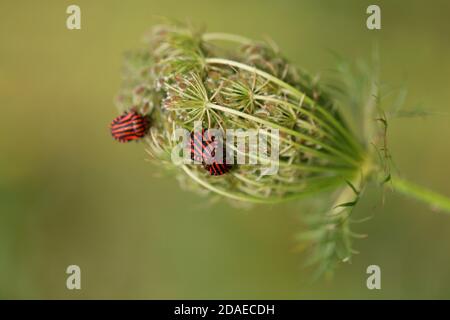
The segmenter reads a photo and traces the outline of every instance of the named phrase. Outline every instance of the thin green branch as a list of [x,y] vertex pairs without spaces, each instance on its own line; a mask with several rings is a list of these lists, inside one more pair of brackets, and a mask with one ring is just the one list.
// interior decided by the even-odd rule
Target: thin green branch
[[242,44],[249,44],[253,42],[252,40],[242,36],[233,34],[225,33],[204,33],[202,36],[202,40],[205,41],[212,41],[216,40],[223,41],[227,41],[236,42]]
[[337,127],[338,131],[342,134],[348,139],[353,140],[353,144],[357,146],[357,142],[354,141],[348,131],[343,128],[341,124],[332,117],[323,107],[319,105],[312,99],[304,93],[289,84],[270,74],[264,71],[260,70],[255,67],[242,63],[235,61],[227,59],[219,58],[206,58],[205,61],[206,64],[218,64],[225,65],[238,68],[258,75],[285,89],[293,96],[304,101],[304,102],[313,106],[323,114],[330,121]]
[[273,204],[291,201],[317,194],[317,192],[321,192],[336,188],[337,187],[342,184],[342,177],[336,176],[329,177],[308,187],[306,190],[281,197],[260,197],[252,196],[241,193],[232,192],[215,186],[202,179],[185,165],[181,167],[191,179],[205,188],[213,192],[231,199],[263,204]]
[[277,164],[281,167],[290,167],[305,171],[306,172],[314,172],[329,173],[331,172],[338,173],[345,176],[355,172],[355,168],[353,167],[326,165],[319,166],[317,165],[304,164],[292,163],[278,159],[275,161],[269,158],[261,157],[256,154],[247,153],[240,150],[236,147],[230,144],[226,146],[236,152],[236,154],[242,154],[247,156],[251,159],[258,161],[263,165],[273,165]]
[[[296,137],[307,140],[315,144],[319,145],[333,153],[343,159],[354,165],[358,166],[360,164],[351,157],[332,147],[320,141],[309,136],[296,131],[285,127],[280,125],[240,111],[223,106],[211,103],[207,103],[206,106],[211,108],[232,114],[265,125],[269,127],[278,129],[281,131]],[[328,155],[319,151],[303,146],[304,149],[311,154],[315,154],[319,156],[326,156]]]
[[[284,105],[292,108],[309,117],[318,123],[322,128],[329,130],[327,131],[322,130],[318,128],[314,130],[319,130],[318,132],[336,142],[336,137],[331,135],[329,132],[337,132],[331,128],[330,125],[334,126],[336,130],[341,130],[336,122],[337,121],[332,121],[327,117],[329,124],[319,117],[313,113],[300,106],[294,104],[288,101],[282,100],[278,98],[268,96],[256,95],[253,97],[258,100],[272,102]],[[352,151],[362,152],[361,146],[357,143],[353,137],[347,134],[342,136],[350,145]],[[354,153],[351,154],[354,155]]]
[[231,60],[222,58],[206,58],[205,61],[206,64],[213,64],[226,65],[232,67],[238,68],[249,72],[254,73],[276,84],[282,88],[286,89],[292,95],[298,98],[305,96],[305,102],[312,104],[316,103],[312,99],[294,87],[267,72],[258,69],[252,66],[246,64]]
[[397,191],[407,196],[411,197],[415,199],[423,202],[429,205],[434,208],[439,209],[446,212],[446,213],[450,213],[450,198],[410,182],[405,180],[398,177],[393,177],[391,181],[392,187]]

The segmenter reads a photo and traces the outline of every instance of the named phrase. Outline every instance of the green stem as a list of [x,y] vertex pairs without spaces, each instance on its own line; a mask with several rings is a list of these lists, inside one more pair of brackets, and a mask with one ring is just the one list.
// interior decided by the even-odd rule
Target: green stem
[[301,99],[303,98],[305,102],[313,105],[316,103],[312,99],[294,87],[267,72],[258,69],[252,66],[232,60],[220,58],[206,58],[204,63],[211,64],[215,64],[226,65],[232,67],[238,68],[249,72],[254,73],[272,82],[285,89],[294,96]]
[[[323,120],[312,112],[308,111],[300,105],[296,105],[288,101],[283,100],[269,96],[255,95],[254,98],[258,100],[266,101],[281,104],[294,109],[316,121],[320,124],[321,127],[329,131],[324,131],[319,128],[315,129],[319,132],[325,136],[336,142],[336,137],[330,134],[329,132],[336,132],[329,126],[332,125],[336,129],[340,131],[342,129],[336,121],[332,121],[328,118],[330,125]],[[350,145],[352,154],[355,152],[360,153],[362,150],[360,145],[356,143],[354,139],[348,134],[341,135]]]
[[392,177],[391,184],[395,190],[407,196],[411,197],[415,199],[423,202],[429,205],[434,208],[439,209],[446,212],[446,213],[450,213],[450,199],[445,196],[417,185],[408,181],[402,179],[398,177]]
[[[206,106],[223,112],[227,112],[252,121],[265,125],[269,127],[278,129],[281,131],[301,139],[304,139],[321,146],[326,149],[343,159],[356,166],[359,164],[356,160],[336,149],[320,141],[309,136],[288,128],[286,128],[280,125],[243,112],[223,106],[211,103],[207,103]],[[315,154],[317,156],[321,156],[325,157],[328,155],[321,152],[308,147],[299,145],[299,147],[304,149],[311,154]]]
[[[346,129],[340,124],[326,111],[312,99],[304,93],[289,84],[274,76],[264,71],[260,70],[255,67],[242,63],[235,61],[227,59],[219,58],[206,58],[204,63],[211,64],[218,64],[225,65],[237,68],[256,74],[281,87],[285,89],[293,96],[316,108],[330,121],[337,127],[338,131],[342,134],[348,139],[352,140],[352,138]],[[353,142],[354,146],[358,146],[357,142]]]
[[244,194],[233,192],[214,186],[198,176],[191,170],[185,165],[183,165],[182,168],[188,176],[192,179],[197,183],[201,185],[205,188],[213,192],[231,199],[262,204],[273,204],[291,201],[314,195],[318,192],[328,191],[337,187],[342,184],[342,177],[336,176],[330,177],[321,184],[319,183],[310,187],[306,190],[301,192],[294,193],[294,194],[282,197],[261,197],[251,196]]
[[199,177],[185,165],[183,165],[182,168],[190,178],[191,178],[199,184],[211,191],[221,195],[235,200],[246,201],[256,203],[266,203],[271,201],[265,201],[265,199],[261,199],[242,194],[233,193],[223,189],[215,187]]
[[242,154],[247,156],[250,158],[260,162],[263,165],[272,165],[277,163],[281,167],[291,167],[308,172],[315,172],[328,173],[332,172],[334,173],[338,173],[342,175],[347,175],[354,172],[356,168],[352,167],[339,166],[325,165],[322,166],[306,164],[291,163],[287,161],[280,160],[274,161],[269,158],[263,158],[257,155],[252,154],[244,152],[240,150],[236,147],[232,145],[226,145],[230,148],[237,154]]
[[227,41],[236,42],[242,44],[249,44],[253,42],[253,41],[245,37],[238,35],[226,33],[206,33],[202,35],[203,42],[204,41],[215,41],[213,40]]

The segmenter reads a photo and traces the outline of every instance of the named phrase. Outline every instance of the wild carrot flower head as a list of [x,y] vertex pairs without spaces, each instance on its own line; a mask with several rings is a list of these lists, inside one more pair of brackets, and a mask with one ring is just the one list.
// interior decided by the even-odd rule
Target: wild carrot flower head
[[[266,43],[253,41],[238,36],[198,32],[182,26],[156,26],[146,39],[145,48],[127,55],[124,84],[120,94],[119,105],[121,109],[146,108],[151,121],[150,133],[146,139],[149,154],[159,162],[178,171],[185,185],[235,200],[269,203],[302,197],[341,186],[358,174],[364,159],[364,150],[325,91],[312,81],[309,75],[293,66],[272,46]],[[201,166],[186,163],[177,166],[171,162],[172,150],[178,142],[173,139],[174,131],[180,128],[193,131],[196,124],[225,133],[232,130],[248,143],[239,145],[239,138],[226,139],[226,148],[233,154],[232,158],[241,160],[230,172],[219,177],[211,177]],[[253,149],[250,140],[256,137],[257,141]],[[264,143],[266,153],[258,152]]]

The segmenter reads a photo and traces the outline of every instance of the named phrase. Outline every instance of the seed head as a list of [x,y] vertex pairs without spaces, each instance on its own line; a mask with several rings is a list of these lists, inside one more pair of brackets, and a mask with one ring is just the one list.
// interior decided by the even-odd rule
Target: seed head
[[[306,73],[295,68],[272,47],[268,44],[228,35],[202,33],[180,26],[157,26],[150,34],[143,49],[127,54],[124,82],[118,103],[122,109],[141,108],[146,104],[152,125],[147,140],[149,154],[167,167],[171,167],[197,187],[236,200],[255,202],[276,202],[305,196],[341,186],[358,174],[364,155],[363,149],[325,92]],[[213,178],[198,165],[183,164],[177,167],[169,160],[176,141],[172,139],[175,128],[182,128],[193,131],[195,123],[201,123],[203,128],[226,130],[254,130],[260,135],[265,135],[264,140],[267,144],[267,153],[278,150],[276,159],[253,152],[249,146],[238,148],[236,142],[227,141],[227,147],[235,150],[234,156],[244,157],[247,163],[235,165],[228,174]],[[275,174],[267,175],[267,167],[273,165],[275,160],[278,168]],[[277,129],[278,137],[270,133]]]

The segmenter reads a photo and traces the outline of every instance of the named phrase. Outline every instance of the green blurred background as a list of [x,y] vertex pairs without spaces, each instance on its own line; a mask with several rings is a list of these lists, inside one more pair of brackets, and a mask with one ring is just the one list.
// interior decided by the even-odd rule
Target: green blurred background
[[[436,212],[417,202],[389,193],[383,207],[379,191],[369,190],[355,213],[359,216],[374,215],[374,219],[359,226],[358,231],[369,233],[369,238],[355,243],[360,253],[350,265],[342,265],[333,280],[308,284],[309,274],[301,268],[303,256],[294,252],[293,233],[298,230],[300,209],[294,204],[238,210],[225,203],[208,204],[201,196],[180,190],[176,179],[155,177],[157,169],[145,161],[143,144],[120,145],[111,139],[107,124],[118,114],[112,102],[120,84],[122,52],[139,46],[142,34],[162,17],[186,19],[197,25],[206,25],[209,31],[223,31],[258,38],[268,35],[275,40],[289,59],[314,73],[333,67],[332,49],[351,59],[369,56],[375,42],[379,43],[383,80],[392,84],[405,84],[409,90],[406,106],[423,105],[438,116],[394,119],[390,124],[389,141],[394,158],[402,173],[411,180],[450,196],[449,112],[450,89],[450,1],[317,1],[177,1],[1,1],[0,5],[0,89],[1,121],[0,131],[0,298],[278,298],[296,299],[303,298],[450,298],[450,216]],[[370,31],[365,28],[366,9],[369,4],[379,4],[382,11],[382,31]],[[67,291],[65,269],[70,264],[80,265],[82,272],[82,290]],[[366,287],[366,267],[371,264],[380,265],[382,272],[382,290],[369,291]],[[65,24],[69,3],[81,6],[82,30],[68,31]]]

